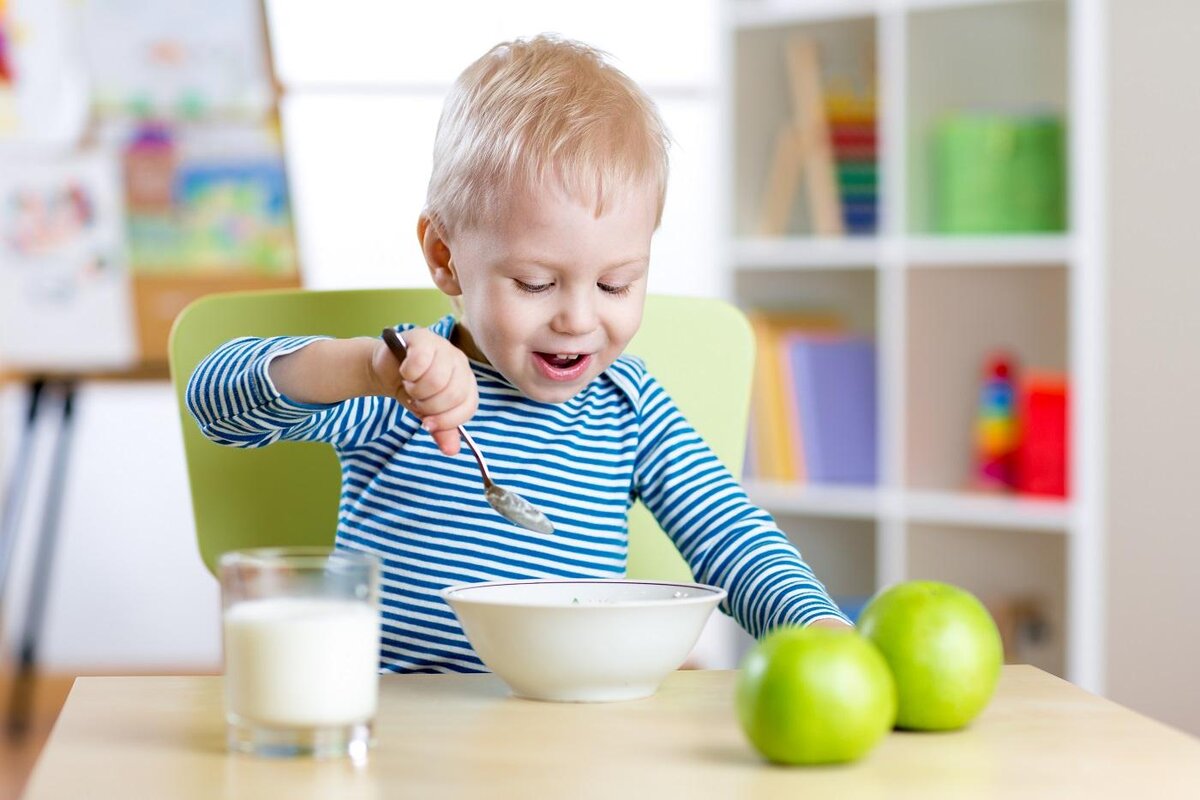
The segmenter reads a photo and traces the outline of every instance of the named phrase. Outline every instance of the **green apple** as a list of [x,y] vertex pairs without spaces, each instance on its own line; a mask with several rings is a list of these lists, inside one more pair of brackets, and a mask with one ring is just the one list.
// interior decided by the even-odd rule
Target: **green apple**
[[1003,660],[1003,648],[996,624],[980,600],[962,588],[935,581],[913,581],[893,586],[874,597],[863,611],[858,623],[861,634],[873,642],[886,659],[895,680],[898,700],[897,727],[915,730],[949,730],[964,727],[986,707],[996,687]]
[[786,764],[816,764],[854,761],[868,753],[893,726],[896,712],[895,688],[884,659],[872,644],[851,630],[787,627],[771,633],[750,651],[742,663],[736,689],[736,705],[742,729],[754,747],[769,761]]

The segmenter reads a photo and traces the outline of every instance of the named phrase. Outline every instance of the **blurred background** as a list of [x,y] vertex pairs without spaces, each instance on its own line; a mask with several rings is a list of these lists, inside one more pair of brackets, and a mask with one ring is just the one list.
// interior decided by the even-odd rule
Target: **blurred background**
[[[442,98],[460,69],[501,40],[551,31],[601,47],[654,97],[674,138],[667,209],[652,252],[651,291],[727,298],[749,313],[759,344],[745,481],[752,498],[773,513],[851,616],[879,586],[917,577],[954,581],[981,596],[1002,627],[1008,660],[1041,667],[1161,720],[1200,735],[1199,515],[1189,503],[1200,444],[1193,403],[1200,394],[1200,270],[1192,188],[1200,177],[1200,97],[1193,86],[1200,8],[1187,0],[694,0],[445,2],[415,5],[369,0],[0,0],[0,622],[2,706],[11,722],[0,793],[16,790],[74,675],[219,672],[218,590],[196,551],[176,407],[165,373],[166,334],[176,313],[206,292],[273,287],[337,288],[430,285],[415,237]],[[697,665],[732,667],[747,644],[743,633],[716,621],[695,655]]]

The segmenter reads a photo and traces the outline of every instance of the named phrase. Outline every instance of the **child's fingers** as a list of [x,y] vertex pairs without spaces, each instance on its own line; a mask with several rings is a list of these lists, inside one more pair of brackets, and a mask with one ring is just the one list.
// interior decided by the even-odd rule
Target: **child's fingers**
[[458,366],[454,361],[447,359],[441,359],[430,365],[420,378],[414,381],[405,380],[403,384],[406,392],[413,400],[427,401],[441,393],[457,379]]
[[428,371],[436,362],[436,343],[427,341],[423,335],[424,331],[417,329],[405,334],[408,345],[407,353],[403,361],[400,365],[399,372],[402,379],[409,382],[416,382],[422,379]]
[[473,413],[477,400],[477,391],[472,383],[465,380],[456,380],[452,379],[445,388],[433,395],[419,400],[414,399],[414,407],[421,415],[426,417],[439,415],[461,406],[470,406],[469,413]]
[[461,447],[461,438],[456,427],[451,428],[434,432],[432,436],[441,451],[448,456],[452,456],[457,455]]
[[401,364],[397,358],[381,340],[377,345],[371,360],[371,370],[375,382],[376,394],[395,396],[399,399],[406,400],[406,395],[403,395],[403,382],[399,372]]
[[410,332],[410,344],[408,354],[400,369],[399,397],[411,411],[421,418],[423,427],[430,432],[441,451],[448,455],[456,455],[460,449],[460,438],[457,427],[471,418],[478,406],[478,394],[473,373],[461,352],[429,331],[415,330]]
[[436,415],[430,415],[422,417],[422,424],[425,429],[435,433],[443,430],[454,429],[470,420],[475,410],[475,403],[471,402],[459,405]]
[[474,414],[478,406],[478,394],[472,389],[467,397],[460,402],[439,409],[436,413],[431,412],[423,416],[422,423],[426,430],[433,432],[455,428],[466,423]]

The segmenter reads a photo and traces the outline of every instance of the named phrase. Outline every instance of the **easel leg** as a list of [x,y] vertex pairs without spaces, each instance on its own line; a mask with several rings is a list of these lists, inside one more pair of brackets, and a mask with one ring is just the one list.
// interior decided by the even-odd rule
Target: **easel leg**
[[13,738],[19,738],[27,732],[36,677],[36,666],[39,640],[42,632],[48,591],[69,462],[76,385],[69,381],[62,384],[62,407],[41,521],[25,622],[19,653],[18,668],[10,697],[8,721],[8,735]]
[[16,455],[5,491],[0,526],[0,610],[2,610],[10,564],[16,541],[21,512],[27,491],[35,436],[36,424],[44,393],[45,381],[38,379],[27,386],[28,403],[25,418],[19,437]]

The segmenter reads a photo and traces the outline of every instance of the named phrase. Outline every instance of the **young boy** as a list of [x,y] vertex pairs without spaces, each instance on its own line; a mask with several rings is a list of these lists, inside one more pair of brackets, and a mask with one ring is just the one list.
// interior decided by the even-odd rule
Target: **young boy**
[[[783,623],[846,626],[845,618],[770,516],[753,505],[639,360],[622,353],[641,323],[651,239],[661,219],[667,176],[667,135],[652,101],[599,53],[578,43],[540,37],[498,45],[465,70],[447,99],[438,128],[426,208],[416,229],[433,281],[461,311],[425,329],[400,324],[409,352],[401,365],[380,340],[309,337],[241,338],[219,347],[196,369],[187,391],[188,406],[207,436],[220,443],[251,448],[283,439],[330,442],[339,453],[344,477],[336,546],[377,553],[383,562],[383,671],[478,671],[484,669],[438,590],[455,584],[504,579],[623,576],[627,550],[626,514],[635,499],[643,499],[701,581],[729,591],[724,609],[755,637]],[[461,447],[456,427],[468,421],[498,483],[514,490],[547,514],[556,531],[548,536],[516,528],[486,505],[475,463]]]

